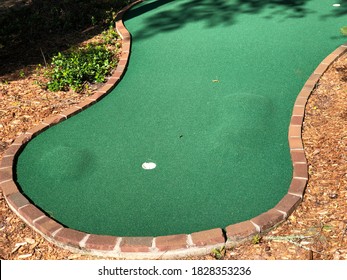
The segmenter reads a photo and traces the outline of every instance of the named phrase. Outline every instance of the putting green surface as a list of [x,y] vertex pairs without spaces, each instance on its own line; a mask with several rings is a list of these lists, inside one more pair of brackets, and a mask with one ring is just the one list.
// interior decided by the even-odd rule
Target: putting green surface
[[[320,61],[345,41],[338,29],[346,24],[346,19],[339,15],[338,7],[333,7],[334,1],[313,0],[309,1],[186,1],[147,1],[132,8],[125,16],[125,24],[132,36],[131,58],[124,78],[108,96],[88,109],[40,134],[28,144],[19,157],[17,164],[17,180],[24,194],[49,215],[66,226],[89,233],[122,236],[154,236],[194,232],[228,225],[252,218],[275,206],[287,192],[292,176],[292,165],[289,154],[287,135],[293,104],[301,88]],[[155,162],[156,168],[149,170],[142,169],[143,162]]]

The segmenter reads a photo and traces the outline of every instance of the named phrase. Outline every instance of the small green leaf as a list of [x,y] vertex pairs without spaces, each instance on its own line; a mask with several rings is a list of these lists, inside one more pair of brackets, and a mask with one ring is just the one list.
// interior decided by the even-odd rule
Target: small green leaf
[[328,231],[330,231],[333,227],[334,226],[328,225],[324,225],[322,229]]
[[253,236],[252,239],[252,244],[255,244],[253,245],[258,244],[261,242],[261,236],[258,234],[257,234]]
[[343,26],[345,27],[340,28],[340,30],[342,34],[347,36],[347,26]]

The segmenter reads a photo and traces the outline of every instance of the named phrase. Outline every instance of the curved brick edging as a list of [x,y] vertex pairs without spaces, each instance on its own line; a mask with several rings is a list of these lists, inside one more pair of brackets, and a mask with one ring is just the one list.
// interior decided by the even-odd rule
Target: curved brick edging
[[293,165],[293,177],[288,192],[276,206],[268,211],[259,215],[251,220],[228,226],[226,229],[226,235],[227,237],[226,246],[231,247],[243,241],[248,239],[257,234],[261,234],[266,232],[285,220],[295,209],[302,200],[305,191],[309,176],[308,167],[302,139],[302,133],[305,111],[305,107],[309,97],[317,85],[319,80],[331,64],[339,57],[347,51],[347,42],[339,47],[324,59],[318,66],[308,79],[299,93],[295,102],[288,131],[288,139],[291,157]]
[[294,106],[288,133],[290,152],[293,164],[293,177],[288,192],[274,208],[247,221],[227,226],[224,231],[219,228],[187,234],[153,237],[120,237],[89,234],[64,227],[49,217],[35,206],[19,191],[14,178],[15,159],[25,144],[38,134],[85,109],[96,102],[111,91],[118,83],[122,77],[127,66],[130,53],[131,36],[123,24],[122,17],[129,8],[143,0],[134,2],[119,12],[117,16],[116,28],[122,39],[122,46],[123,50],[117,68],[107,82],[90,97],[60,114],[46,118],[42,123],[34,127],[18,137],[6,151],[0,163],[0,187],[9,206],[23,221],[49,241],[61,247],[74,252],[91,254],[106,257],[116,257],[130,259],[163,259],[183,257],[189,255],[201,255],[210,253],[213,248],[220,248],[224,246],[231,247],[256,235],[264,233],[285,220],[302,200],[308,179],[308,166],[305,155],[301,135],[306,103],[322,74],[326,71],[330,64],[347,50],[347,44],[342,45],[324,59],[307,81],[298,95]]

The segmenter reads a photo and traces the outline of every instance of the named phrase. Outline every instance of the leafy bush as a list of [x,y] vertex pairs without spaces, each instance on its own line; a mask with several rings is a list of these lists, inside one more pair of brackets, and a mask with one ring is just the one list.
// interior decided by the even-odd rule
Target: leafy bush
[[119,38],[119,36],[115,29],[114,30],[113,26],[102,32],[102,38],[104,42],[104,44],[115,45],[116,47],[120,47],[119,46],[117,42],[117,41]]
[[71,88],[76,91],[82,91],[87,82],[91,83],[95,82],[97,83],[105,81],[105,78],[115,66],[117,62],[114,57],[114,53],[109,50],[103,45],[98,45],[90,44],[85,47],[81,48],[65,53],[59,53],[53,57],[51,65],[52,67],[48,74],[50,80],[47,85],[48,89],[52,91],[65,90]]

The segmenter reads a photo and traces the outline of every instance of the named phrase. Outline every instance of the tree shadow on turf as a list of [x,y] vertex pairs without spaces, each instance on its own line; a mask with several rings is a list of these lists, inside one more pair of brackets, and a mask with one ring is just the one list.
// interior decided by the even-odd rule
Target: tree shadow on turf
[[[265,18],[270,20],[281,17],[281,21],[290,18],[302,18],[310,14],[316,12],[309,9],[306,4],[313,0],[199,0],[183,1],[174,7],[170,6],[165,9],[166,4],[173,2],[173,0],[155,0],[153,1],[145,1],[142,5],[134,7],[130,13],[126,14],[125,19],[130,19],[141,15],[154,9],[161,8],[161,11],[149,17],[145,22],[144,26],[137,34],[136,39],[144,39],[153,36],[158,33],[165,32],[181,28],[190,23],[200,21],[204,22],[207,29],[220,25],[230,26],[236,23],[238,15],[243,14],[259,14],[266,9],[270,9]],[[342,16],[346,14],[347,5],[341,9],[333,10],[332,14],[326,16]]]

